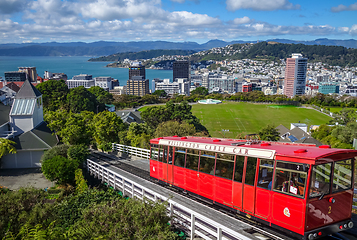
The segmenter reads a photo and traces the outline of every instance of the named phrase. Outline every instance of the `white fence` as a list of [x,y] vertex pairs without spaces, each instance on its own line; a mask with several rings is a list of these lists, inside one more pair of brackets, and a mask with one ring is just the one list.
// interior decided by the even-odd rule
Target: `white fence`
[[150,158],[150,150],[146,149],[139,148],[125,145],[117,144],[112,143],[112,148],[115,152],[116,151],[127,154],[131,156],[136,156],[141,158],[148,159]]
[[[141,157],[145,159],[149,159],[150,157],[150,150],[146,149],[138,148],[124,145],[118,144],[113,144],[113,150],[114,150],[134,156]],[[355,203],[357,202],[357,198],[353,198],[353,202]],[[357,210],[357,204],[355,207],[353,204],[352,208]],[[354,194],[357,194],[357,188],[354,189]]]
[[110,170],[91,160],[87,159],[87,165],[88,171],[99,179],[111,186],[116,190],[120,190],[125,195],[133,198],[137,198],[142,200],[147,199],[154,201],[164,201],[168,202],[167,210],[169,216],[173,217],[173,221],[179,224],[189,230],[192,240],[196,234],[197,235],[205,239],[231,239],[235,240],[236,239],[247,240],[251,238],[226,227],[217,222],[202,215],[184,206],[177,203],[171,199],[153,191],[152,190],[130,180],[113,171]]

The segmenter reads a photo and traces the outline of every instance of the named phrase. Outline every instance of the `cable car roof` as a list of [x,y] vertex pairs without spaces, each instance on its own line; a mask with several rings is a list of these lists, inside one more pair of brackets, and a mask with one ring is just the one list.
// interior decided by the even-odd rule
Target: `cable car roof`
[[172,146],[202,150],[218,152],[262,158],[272,159],[276,156],[283,157],[297,158],[309,160],[328,159],[330,155],[347,154],[351,154],[357,157],[357,150],[331,148],[327,145],[317,147],[313,144],[300,144],[264,141],[231,139],[219,138],[195,137],[183,137],[174,136],[170,137],[163,137],[151,139],[151,144],[156,144]]

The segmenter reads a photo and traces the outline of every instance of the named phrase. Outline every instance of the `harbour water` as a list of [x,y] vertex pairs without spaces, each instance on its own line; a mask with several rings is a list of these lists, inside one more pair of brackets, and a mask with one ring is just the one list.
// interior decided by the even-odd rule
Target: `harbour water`
[[[26,56],[0,56],[0,77],[4,78],[4,72],[13,71],[18,71],[18,67],[36,67],[37,73],[39,76],[43,77],[46,70],[55,73],[66,73],[69,80],[75,75],[84,74],[88,74],[94,77],[105,76],[109,76],[118,79],[121,86],[126,85],[126,81],[128,80],[128,68],[109,68],[105,67],[109,62],[88,62],[89,57],[63,57],[33,56],[30,57]],[[146,69],[146,78],[150,80],[150,89],[151,87],[151,82],[154,78],[167,79],[167,78],[172,79],[172,70],[158,70]]]

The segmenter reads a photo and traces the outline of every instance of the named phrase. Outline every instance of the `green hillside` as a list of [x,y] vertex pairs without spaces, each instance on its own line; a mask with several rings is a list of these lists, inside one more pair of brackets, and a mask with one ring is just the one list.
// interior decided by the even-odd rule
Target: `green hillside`
[[[212,105],[194,104],[192,110],[193,114],[200,119],[201,123],[207,128],[213,137],[221,137],[236,138],[238,134],[242,132],[247,134],[254,133],[258,133],[259,130],[269,124],[275,126],[275,127],[281,124],[290,129],[290,123],[295,123],[299,122],[308,124],[308,126],[313,125],[318,125],[327,123],[332,118],[312,109],[290,106],[269,105],[265,104],[244,103],[228,102],[224,102],[216,105]],[[225,132],[221,129],[230,130]]]

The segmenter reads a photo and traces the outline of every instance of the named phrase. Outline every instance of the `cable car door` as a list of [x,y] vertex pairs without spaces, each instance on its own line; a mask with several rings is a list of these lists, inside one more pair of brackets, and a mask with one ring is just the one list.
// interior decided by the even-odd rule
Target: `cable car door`
[[257,168],[256,170],[257,162],[257,158],[249,157],[247,157],[245,161],[245,174],[243,188],[243,211],[249,214],[254,215],[255,203],[255,179]]
[[168,150],[168,155],[166,167],[167,175],[167,182],[172,183],[173,183],[173,175],[174,177],[173,170],[173,147],[170,147],[169,145]]

